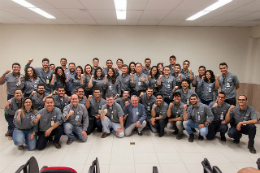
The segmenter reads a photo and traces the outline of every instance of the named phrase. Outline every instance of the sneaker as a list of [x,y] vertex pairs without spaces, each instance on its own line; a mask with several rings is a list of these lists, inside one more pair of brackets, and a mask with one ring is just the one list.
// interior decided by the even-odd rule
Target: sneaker
[[175,135],[179,134],[178,133],[178,129],[177,129],[172,133]]
[[199,134],[198,140],[201,141],[205,140],[204,139],[204,137]]
[[233,140],[233,143],[238,144],[240,143],[240,139],[237,139]]
[[177,134],[176,139],[178,140],[182,139],[183,135],[184,134]]
[[188,141],[191,142],[193,142],[194,138],[194,134],[190,134],[189,137]]
[[24,148],[24,146],[22,145],[17,147],[19,151],[20,150],[23,150]]
[[142,132],[138,132],[138,135],[141,136],[142,136]]
[[12,136],[8,136],[8,140],[13,140]]
[[256,152],[255,148],[252,146],[253,147],[248,147],[248,148],[250,152],[250,153],[255,154]]
[[102,132],[102,128],[101,130],[97,129],[97,133],[101,133]]
[[[54,143],[55,148],[60,149],[61,147],[60,143]],[[72,141],[73,141],[73,140],[72,139]],[[68,142],[67,143],[68,145]]]
[[67,145],[70,145],[73,141],[73,139],[68,139],[67,141]]

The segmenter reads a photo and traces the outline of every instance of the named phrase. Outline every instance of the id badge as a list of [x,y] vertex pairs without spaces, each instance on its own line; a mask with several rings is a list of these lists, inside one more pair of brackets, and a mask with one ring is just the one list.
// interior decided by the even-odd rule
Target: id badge
[[178,112],[176,112],[176,118],[178,118]]
[[113,119],[113,110],[111,113],[111,119]]
[[220,119],[221,120],[223,121],[224,120],[224,116],[225,115],[221,114]]
[[49,84],[49,79],[46,79],[46,84]]
[[211,88],[209,86],[208,91],[211,92],[212,92]]
[[34,88],[35,89],[37,89],[37,85],[35,83]]
[[198,115],[198,121],[200,121],[200,115]]
[[109,90],[112,90],[112,86],[110,84],[109,86]]
[[141,86],[141,82],[139,80],[138,85]]
[[79,119],[79,115],[76,115],[75,120],[78,121]]
[[170,84],[167,84],[167,88],[170,89]]
[[187,99],[187,105],[189,105],[189,99]]
[[155,82],[154,86],[156,89],[157,86]]
[[139,112],[136,112],[136,115],[139,115]]
[[230,83],[227,83],[227,86],[225,87],[230,88]]
[[147,106],[147,110],[150,111],[150,106]]
[[101,110],[99,108],[98,113],[100,116],[101,114]]
[[51,124],[52,127],[55,123],[52,119]]

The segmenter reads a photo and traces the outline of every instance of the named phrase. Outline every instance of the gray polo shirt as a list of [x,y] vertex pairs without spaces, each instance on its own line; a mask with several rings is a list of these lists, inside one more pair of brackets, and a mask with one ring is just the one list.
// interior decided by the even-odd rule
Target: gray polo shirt
[[[175,76],[175,73],[172,74],[175,79],[175,83],[176,81],[175,86],[178,86],[179,89],[183,88],[181,86],[181,82],[179,76],[180,73]],[[186,79],[186,78],[182,73],[181,75],[182,79]]]
[[183,115],[184,103],[180,102],[177,106],[173,101],[173,106],[171,108],[171,117],[169,118],[178,118],[179,117],[183,119]]
[[113,85],[112,80],[113,79],[107,79],[106,86],[106,94],[110,94],[113,95],[114,98],[117,94],[121,95],[121,88],[120,83],[117,79],[116,81]]
[[121,75],[120,74],[117,78],[117,81],[119,81],[121,85],[121,90],[124,91],[126,90],[129,91],[131,90],[130,85],[131,80],[131,76],[128,74],[127,73],[124,77]]
[[171,71],[170,74],[174,74],[174,67],[173,67],[170,65],[167,66],[169,67]]
[[218,80],[222,91],[225,92],[226,96],[227,99],[236,98],[236,84],[239,84],[240,83],[236,75],[232,73],[228,72],[227,73],[225,77],[223,77],[223,75],[220,76]]
[[43,132],[47,131],[51,126],[52,128],[52,120],[54,123],[58,123],[60,126],[62,123],[62,114],[59,108],[53,107],[53,110],[50,112],[48,112],[46,108],[44,108],[37,112],[35,118],[40,114],[41,116],[40,120],[37,122],[37,126],[39,129],[39,131],[43,131]]
[[10,99],[11,103],[10,102],[9,107],[8,111],[6,107],[5,108],[5,112],[6,114],[14,116],[16,111],[22,107],[22,99],[20,102],[14,97]]
[[[185,79],[189,80],[190,84],[193,82],[194,78],[194,74],[192,71],[192,79],[190,79],[190,75],[189,70],[186,72],[183,71],[183,68],[180,73],[184,75],[185,77]],[[190,86],[189,87],[190,89]]]
[[106,104],[106,100],[102,98],[101,98],[99,102],[97,102],[97,100],[93,97],[92,97],[89,102],[90,116],[88,117],[92,118],[96,117],[94,116],[98,114],[99,115],[101,115],[101,112],[102,106]]
[[[89,120],[88,111],[87,111],[85,106],[81,104],[78,104],[77,107],[74,107],[71,103],[64,108],[63,115],[63,119],[65,122],[66,123],[71,123],[73,126],[82,127],[83,132],[84,131],[87,131],[87,129],[89,125]],[[74,112],[66,121],[66,116],[72,109]]]
[[180,89],[176,90],[176,92],[180,92],[181,96],[181,100],[183,103],[189,105],[187,106],[191,105],[190,100],[189,102],[190,97],[192,94],[196,94],[193,90],[189,89],[188,90],[186,94],[185,92],[184,94],[183,89]]
[[23,130],[26,129],[24,130],[32,129],[34,126],[33,122],[34,118],[34,114],[32,110],[31,109],[28,113],[25,109],[25,118],[23,118],[23,114],[21,113],[19,122],[17,119],[18,111],[19,110],[17,110],[14,117],[14,121],[13,121],[16,128]]
[[[32,82],[31,79],[28,79],[28,80],[24,82],[24,91],[22,91],[26,94],[31,94],[32,92],[37,90],[38,84],[40,84],[40,79],[38,76],[35,80],[34,78]],[[20,88],[20,85],[19,86]]]
[[103,114],[104,109],[107,109],[107,114],[104,116],[106,116],[114,123],[120,123],[119,118],[125,115],[124,114],[124,113],[121,107],[118,103],[114,102],[112,106],[113,107],[110,107],[106,104],[102,106],[101,114]]
[[[149,81],[148,80],[147,75],[146,75],[143,73],[142,73],[138,76],[136,72],[135,74],[133,74],[134,83],[130,82],[130,83],[133,88],[133,90],[138,91],[142,91],[146,90],[147,86],[149,85]],[[142,81],[143,76],[145,78],[145,82]]]
[[83,104],[85,107],[85,104],[87,100],[88,99],[81,98],[83,99],[79,99],[79,104]]
[[159,107],[156,101],[155,105],[156,103],[157,107],[155,109],[156,117],[162,117],[162,119],[166,119],[167,117],[166,113],[167,113],[168,108],[168,104],[166,102],[162,102],[162,103]]
[[236,106],[232,111],[231,109],[230,115],[230,119],[234,119],[235,120],[235,124],[238,124],[240,122],[247,121],[251,120],[258,119],[258,118],[254,109],[254,108],[250,106],[246,106],[244,110],[241,110],[239,106]]
[[88,84],[91,78],[91,76],[86,76],[84,75],[83,79],[83,83],[84,83],[83,87],[85,91],[92,91],[92,88],[90,88],[89,89]]
[[84,82],[82,86],[81,81],[81,79],[77,78],[76,80],[75,76],[77,75],[75,75],[69,79],[66,83],[67,86],[71,85],[72,84],[73,84],[71,92],[71,94],[75,94],[76,93],[78,88],[83,86],[84,84]]
[[[107,70],[109,69],[106,68],[102,70],[102,73],[105,75],[107,75]],[[120,76],[119,75],[118,71],[113,68],[115,72],[116,76]]]
[[22,75],[20,74],[16,77],[12,74],[14,73],[9,73],[5,75],[3,83],[0,83],[0,85],[1,85],[7,82],[7,89],[6,91],[7,95],[14,95],[15,88],[16,89],[19,85],[19,88],[23,89],[24,85],[24,81],[22,77],[21,82],[20,86],[19,84],[18,86],[19,78]]
[[66,97],[60,98],[59,95],[58,95],[51,96],[55,99],[54,100],[55,105],[54,106],[60,109],[63,114],[63,111],[64,107],[68,105],[68,97]]
[[153,87],[153,92],[156,92],[154,93],[158,92],[158,86],[157,81],[158,83],[158,78],[151,78],[149,82],[149,87]]
[[203,80],[202,80],[198,83],[197,88],[201,90],[201,96],[200,98],[206,101],[214,100],[214,98],[212,97],[214,97],[213,93],[216,91],[215,86],[215,82],[211,83],[206,82]]
[[142,73],[147,74],[145,75],[149,76],[149,73],[151,69],[151,66],[148,70],[144,69],[143,68]]
[[40,98],[37,93],[37,92],[33,95],[28,96],[33,100],[33,101],[35,109],[40,110],[44,108],[45,104],[43,100],[47,95],[48,97],[48,94],[46,92],[42,95],[44,96]]
[[[212,112],[214,116],[214,120],[212,121],[220,121],[225,120],[226,115],[230,107],[230,105],[228,103],[224,102],[221,107],[217,106],[216,108],[213,108],[213,106],[216,102],[217,104],[217,101],[214,101],[210,103],[209,106],[210,107]],[[223,118],[222,116],[223,113]]]
[[194,85],[192,81],[192,86],[195,87],[195,91],[199,97],[200,98],[201,98],[202,90],[201,89],[203,88],[198,87],[199,82],[202,82],[202,80],[201,76],[197,76],[196,81],[196,85],[195,83]]
[[156,103],[156,98],[153,94],[148,100],[147,96],[147,93],[145,92],[141,98],[140,101],[140,103],[144,105],[145,107],[147,116],[151,116],[151,114],[152,108],[154,103]]
[[188,119],[192,119],[195,122],[200,124],[204,124],[206,121],[210,123],[213,121],[214,117],[214,115],[213,115],[211,110],[207,105],[200,103],[198,103],[197,107],[195,107],[192,105],[188,107],[186,112],[187,114]]
[[172,93],[172,91],[176,84],[175,79],[172,75],[168,75],[170,76],[168,77],[167,78],[163,75],[161,79],[161,85],[157,85],[159,86],[159,90],[162,94],[164,98],[169,98],[169,97]]
[[[118,98],[114,101],[119,104],[124,111],[125,106],[125,102],[127,102],[121,97],[119,98]],[[131,100],[128,98],[127,100],[129,103],[130,105]]]
[[61,80],[57,80],[56,76],[55,75],[54,81],[54,85],[51,85],[52,91],[53,93],[53,91],[58,89],[56,88],[60,86],[66,87],[66,82],[64,83],[63,84]]
[[99,87],[100,88],[102,93],[102,97],[104,98],[106,94],[105,92],[106,88],[106,86],[104,82],[104,78],[99,78],[101,79],[96,78],[98,79],[93,78],[92,81],[92,83],[93,87],[91,88]]

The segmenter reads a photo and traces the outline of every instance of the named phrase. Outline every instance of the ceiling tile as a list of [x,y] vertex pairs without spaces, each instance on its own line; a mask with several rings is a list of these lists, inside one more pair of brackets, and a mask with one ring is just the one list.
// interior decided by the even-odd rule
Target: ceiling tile
[[139,25],[157,25],[161,20],[156,19],[158,20],[151,20],[147,19],[149,20],[145,19],[141,19],[138,24]]
[[128,19],[126,20],[120,20],[116,21],[118,22],[118,25],[137,25],[139,21],[138,19],[134,20]]
[[126,14],[126,20],[130,20],[128,19],[133,20],[140,19],[143,13],[143,11],[127,11]]
[[170,26],[174,26],[178,24],[184,20],[171,20],[165,19],[161,21],[158,25]]
[[216,11],[221,11],[225,12],[234,10],[247,4],[256,0],[233,0],[233,1],[217,9]]
[[149,0],[128,0],[127,3],[127,10],[144,10],[148,1]]
[[59,24],[78,24],[76,22],[71,19],[55,19],[55,22]]
[[118,19],[116,17],[116,11],[114,10],[89,10],[90,15],[93,16],[94,19],[99,19],[103,20],[108,19],[114,20]]
[[172,19],[177,20],[175,19],[180,19],[184,20],[193,15],[197,13],[197,11],[171,11],[173,12],[169,12],[171,13],[164,18],[167,19]]
[[228,12],[221,15],[217,16],[212,19],[217,20],[231,20],[236,19],[238,18],[249,14],[253,12],[241,12],[231,11],[233,12]]
[[21,5],[18,4],[10,0],[0,0],[0,7],[16,8],[21,8]]
[[58,9],[65,14],[67,16],[73,19],[76,18],[81,19],[79,18],[84,19],[92,19],[92,17],[89,13],[88,11],[85,11],[77,9]]
[[16,23],[25,24],[35,24],[37,23],[29,19],[19,18],[10,18],[8,19]]
[[200,11],[211,5],[216,2],[218,1],[216,0],[183,0],[183,2],[176,8],[173,10],[180,11],[184,11],[195,10]]
[[247,21],[241,21],[233,20],[229,20],[231,21],[227,21],[219,24],[213,25],[216,26],[233,26],[245,23]]
[[227,12],[221,11],[213,11],[209,13],[199,18],[199,19],[206,20],[211,19],[215,17],[219,16]]
[[196,26],[216,26],[214,25],[220,24],[226,22],[226,20],[208,20],[206,21],[205,21],[195,25]]
[[142,16],[141,19],[145,20],[150,19],[148,20],[152,19],[156,20],[158,19],[162,19],[167,16],[170,12],[171,11],[144,11]]
[[196,20],[190,21],[185,20],[180,23],[177,24],[177,26],[195,26],[203,22],[201,19],[200,20]]
[[8,19],[4,19],[0,18],[0,23],[16,23],[14,22],[13,22]]
[[172,10],[178,6],[182,1],[183,0],[149,0],[145,8],[145,10]]
[[29,19],[31,20],[35,22],[35,23],[42,24],[58,24],[54,21],[57,19],[49,19],[45,18],[41,19],[31,18],[33,19]]
[[42,10],[43,10],[48,13],[55,17],[56,18],[68,18],[68,16],[66,15],[61,11],[57,9],[42,8]]
[[115,10],[115,8],[114,1],[112,0],[80,0],[80,1],[84,6],[86,9],[91,10]]
[[16,15],[6,11],[2,10],[0,10],[0,18],[15,18],[20,17]]
[[100,19],[96,20],[99,25],[118,25],[117,20],[105,20]]
[[85,7],[77,0],[46,0],[48,3],[55,7],[59,9],[60,8],[64,8],[73,9],[71,8],[78,9],[84,9]]
[[92,25],[98,25],[94,19],[73,19],[77,24],[81,24]]
[[30,10],[26,8],[22,7],[23,8],[5,8],[5,11],[7,11],[13,14],[15,14],[21,17],[26,18],[46,18],[42,16],[37,13]]
[[235,25],[236,26],[256,26],[260,25],[260,21],[250,21],[248,22],[247,22]]
[[260,11],[260,1],[258,0],[256,0],[252,2],[239,8],[235,9],[235,11]]
[[260,21],[260,12],[255,12],[253,13],[252,13],[248,15],[243,16],[236,19],[237,20],[250,20],[248,21],[253,20],[259,19]]
[[42,0],[26,0],[26,1],[39,8],[56,8],[47,2],[48,1]]

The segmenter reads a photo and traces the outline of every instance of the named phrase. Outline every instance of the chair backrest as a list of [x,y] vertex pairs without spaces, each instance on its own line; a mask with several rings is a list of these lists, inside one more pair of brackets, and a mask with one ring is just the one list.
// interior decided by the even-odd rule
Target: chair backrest
[[157,166],[153,166],[153,173],[159,173]]
[[39,169],[37,161],[35,158],[35,157],[32,156],[27,162],[18,169],[15,173],[21,173],[23,170],[23,173],[38,173],[39,171]]
[[42,169],[40,173],[77,173],[74,169],[67,167],[46,167]]
[[204,158],[204,159],[201,163],[203,167],[204,173],[213,173],[213,171],[209,162],[207,158]]
[[100,168],[98,158],[96,158],[92,163],[92,164],[89,169],[88,173],[100,173]]

